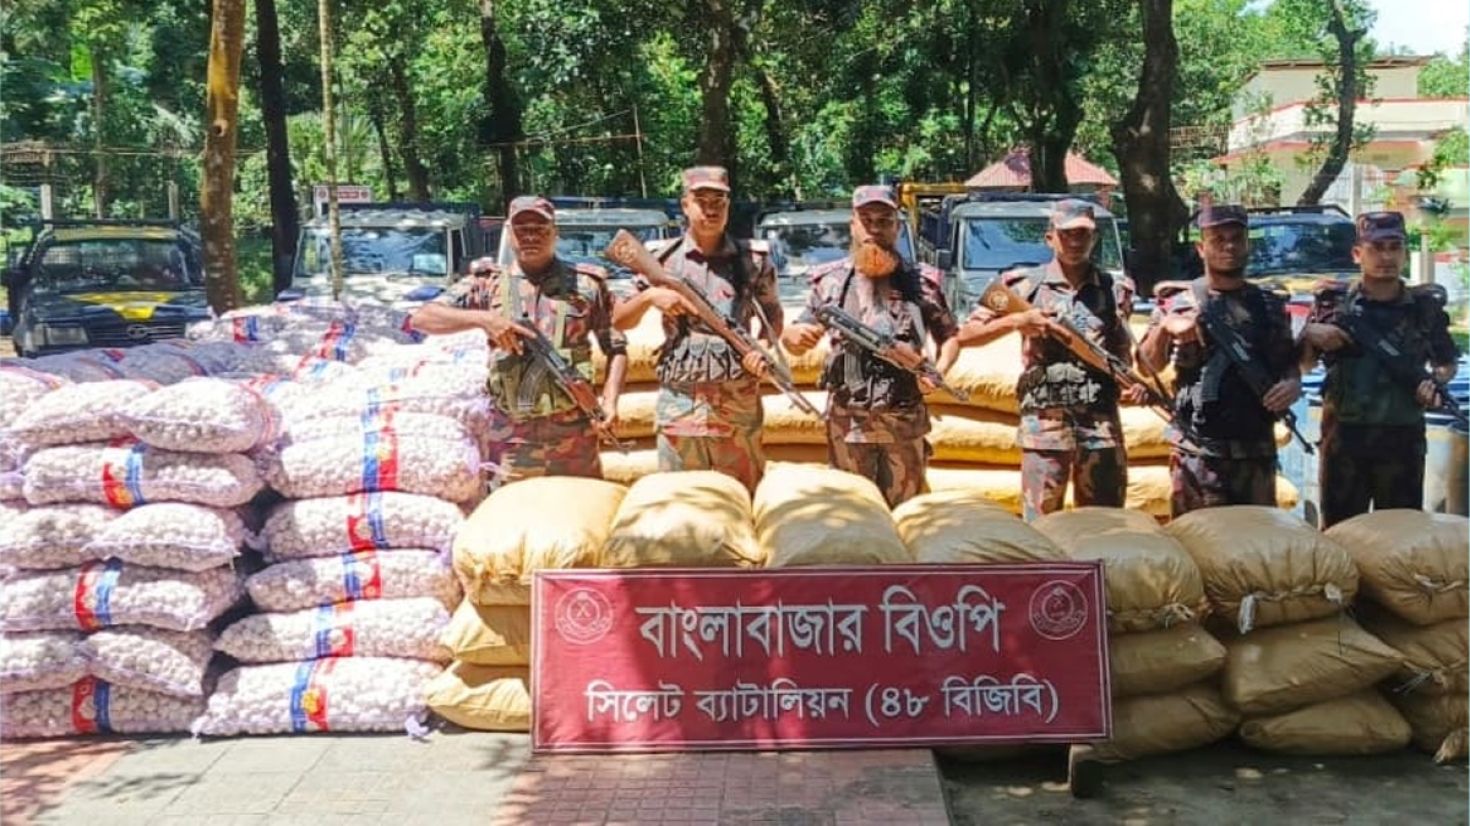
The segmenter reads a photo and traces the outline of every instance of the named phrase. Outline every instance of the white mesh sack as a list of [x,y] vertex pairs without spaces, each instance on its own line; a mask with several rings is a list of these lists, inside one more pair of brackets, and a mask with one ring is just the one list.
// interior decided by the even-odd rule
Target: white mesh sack
[[293,442],[260,454],[263,475],[270,486],[287,498],[300,499],[365,492],[398,491],[425,494],[456,502],[472,501],[481,493],[480,458],[477,444],[467,439],[449,440],[403,435],[390,430],[368,429],[356,434]]
[[82,643],[92,675],[111,684],[181,697],[202,697],[205,692],[205,676],[213,653],[212,638],[208,631],[180,632],[137,626],[128,626],[114,629],[104,629],[89,635]]
[[449,417],[433,414],[400,411],[392,406],[348,416],[336,416],[288,419],[284,427],[284,435],[273,449],[280,450],[292,444],[320,439],[346,437],[365,438],[371,431],[392,432],[401,438],[410,437],[448,441],[469,441],[470,435],[459,421]]
[[190,378],[209,375],[209,368],[183,349],[164,343],[158,343],[124,350],[119,366],[130,379],[146,380],[165,385],[173,384]]
[[239,576],[227,567],[194,573],[141,566],[124,566],[118,559],[105,562],[91,562],[79,568],[56,571],[18,573],[0,584],[0,631],[21,631],[78,628],[87,632],[118,625],[146,625],[177,631],[199,630],[232,606],[243,592]]
[[132,564],[200,571],[231,563],[247,540],[247,532],[241,517],[233,511],[188,503],[164,502],[135,507],[107,523],[84,548],[94,559],[116,558]]
[[273,560],[332,555],[347,551],[398,548],[447,549],[464,517],[462,510],[451,502],[424,495],[394,492],[384,492],[288,501],[277,505],[270,513],[262,529],[262,542]]
[[116,364],[116,360],[99,350],[83,350],[75,352],[42,357],[27,361],[29,366],[38,371],[54,375],[72,382],[93,382],[127,378],[125,372]]
[[0,704],[0,732],[7,740],[92,734],[169,734],[186,733],[205,708],[203,698],[179,698],[148,691],[112,685],[89,676],[67,687],[6,695],[4,704]]
[[245,583],[253,602],[263,611],[287,612],[352,600],[396,599],[414,597],[432,597],[451,609],[461,596],[460,587],[445,556],[441,552],[422,550],[352,551],[329,557],[309,558],[280,562],[250,576]]
[[74,631],[56,631],[0,634],[0,693],[31,691],[68,686],[88,675],[89,667],[82,635]]
[[299,662],[242,666],[223,674],[209,699],[207,711],[194,727],[196,735],[229,736],[244,734],[298,733],[321,731],[401,731],[424,716],[424,688],[443,668],[438,664],[417,660],[368,657],[336,657]]
[[446,663],[451,659],[450,651],[439,643],[439,637],[449,620],[449,613],[438,599],[415,598],[349,601],[287,613],[264,613],[245,617],[226,628],[215,643],[216,649],[244,663],[284,662],[331,657],[396,657]]
[[274,428],[274,412],[262,395],[247,386],[216,378],[196,378],[161,388],[121,406],[118,418],[124,427],[142,442],[168,450],[205,453],[242,453],[253,449],[271,436]]
[[0,364],[0,429],[8,428],[12,422],[36,400],[69,382],[65,378],[25,367],[11,362]]
[[322,388],[306,402],[292,409],[291,414],[298,418],[312,418],[332,416],[355,416],[367,411],[391,408],[403,412],[428,413],[454,418],[473,433],[481,432],[488,424],[491,413],[491,404],[481,385],[477,385],[473,392],[462,392],[436,376],[410,377],[395,383],[365,385],[356,380],[339,381]]
[[97,504],[60,504],[25,509],[12,514],[0,515],[0,563],[20,568],[51,569],[75,567],[89,560],[101,558],[86,547],[120,514],[117,510]]
[[160,450],[130,438],[103,444],[72,445],[42,449],[31,456],[25,465],[25,499],[36,505],[60,502],[99,502],[123,508],[159,501],[181,501],[226,508],[247,504],[264,486],[254,462],[244,454],[200,454]]
[[33,450],[29,445],[11,436],[5,430],[0,430],[0,502],[19,500],[23,499],[24,463]]
[[11,435],[33,445],[43,446],[105,441],[127,435],[127,428],[119,421],[118,411],[128,403],[153,391],[157,386],[147,382],[124,379],[120,380],[89,382],[61,387],[33,401],[9,426]]

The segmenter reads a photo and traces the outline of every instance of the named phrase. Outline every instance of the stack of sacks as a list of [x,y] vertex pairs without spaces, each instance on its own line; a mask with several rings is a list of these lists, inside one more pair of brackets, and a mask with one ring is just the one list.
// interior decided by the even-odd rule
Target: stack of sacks
[[[965,403],[941,391],[930,398],[933,429],[928,437],[934,451],[927,479],[932,490],[970,490],[1019,513],[1021,451],[1016,439],[1018,422],[1015,384],[1020,372],[1020,338],[1010,335],[982,347],[965,349],[946,379],[951,386],[970,393]],[[604,478],[626,484],[658,471],[654,446],[656,401],[658,393],[655,365],[662,334],[658,313],[649,311],[638,327],[628,332],[629,366],[626,385],[619,407],[620,420],[617,435],[632,446],[627,453],[607,449],[603,454]],[[1120,412],[1130,462],[1127,506],[1161,517],[1168,517],[1171,485],[1167,464],[1169,452],[1163,419],[1147,408],[1125,407]],[[763,445],[769,461],[828,464],[826,422],[800,411],[786,396],[767,383],[762,386],[764,415]],[[817,387],[828,349],[825,337],[818,347],[800,357],[787,357],[791,372],[803,395],[819,410],[825,410],[828,395]],[[1295,506],[1296,491],[1287,481],[1278,479],[1278,498],[1284,507]]]
[[1470,521],[1462,516],[1410,510],[1387,510],[1361,515],[1333,526],[1326,535],[1344,548],[1357,564],[1362,588],[1357,613],[1364,627],[1403,655],[1403,666],[1381,685],[1384,695],[1398,708],[1410,725],[1415,746],[1434,754],[1439,763],[1467,756],[1467,658],[1467,617],[1470,613],[1467,583],[1470,579],[1470,559],[1466,553],[1466,537],[1470,532]]
[[883,496],[874,483],[854,474],[817,465],[776,463],[769,466],[753,497],[754,517],[759,550],[768,567],[899,564],[911,561]]
[[381,387],[342,387],[332,384],[284,403],[284,435],[256,454],[269,485],[288,500],[272,508],[261,533],[268,565],[245,583],[259,613],[237,621],[222,633],[216,648],[243,664],[223,675],[195,732],[216,735],[327,731],[387,731],[415,727],[423,712],[422,691],[450,657],[438,639],[461,595],[446,555],[449,542],[463,515],[462,506],[477,499],[482,489],[479,450],[460,421],[449,416],[403,409],[396,398],[350,406],[353,400],[377,400]]
[[1231,733],[1240,717],[1223,702],[1213,679],[1224,663],[1225,649],[1200,625],[1208,609],[1200,571],[1186,551],[1160,528],[1152,517],[1140,511],[1094,507],[1046,515],[1033,523],[1036,530],[1053,540],[1070,559],[1103,561],[1106,588],[1114,718],[1114,738],[1095,747],[1098,758],[1111,762],[1202,747]]
[[1182,544],[1198,564],[1213,612],[1222,620],[1219,633],[1228,651],[1222,683],[1226,701],[1246,718],[1239,732],[1246,743],[1264,750],[1297,754],[1367,754],[1402,748],[1411,734],[1405,720],[1370,687],[1401,667],[1402,656],[1342,613],[1358,590],[1358,571],[1344,548],[1287,511],[1261,506],[1231,506],[1197,510],[1171,523],[1165,530]]
[[23,502],[23,466],[30,449],[25,442],[11,434],[10,426],[36,400],[65,384],[70,383],[68,379],[9,363],[0,364],[0,502]]
[[952,490],[919,495],[901,504],[893,510],[893,518],[899,535],[913,561],[923,564],[992,564],[1055,561],[1065,559],[1065,554],[1049,539],[1008,510],[974,491]]
[[237,602],[244,591],[232,564],[249,537],[238,508],[247,504],[262,487],[251,460],[243,454],[271,435],[269,406],[257,395],[219,379],[192,379],[162,388],[126,379],[64,386],[37,400],[12,423],[12,434],[37,448],[26,463],[23,488],[31,506],[0,523],[0,563],[21,570],[0,586],[0,624],[11,636],[0,670],[25,688],[7,699],[4,728],[8,736],[27,737],[99,732],[183,732],[202,709],[213,638],[207,626]]
[[466,596],[442,638],[456,661],[425,689],[426,703],[437,714],[465,728],[504,731],[530,730],[531,578],[535,571],[596,567],[627,489],[601,480],[567,477],[539,477],[500,487],[485,499],[458,531],[453,544],[454,568]]

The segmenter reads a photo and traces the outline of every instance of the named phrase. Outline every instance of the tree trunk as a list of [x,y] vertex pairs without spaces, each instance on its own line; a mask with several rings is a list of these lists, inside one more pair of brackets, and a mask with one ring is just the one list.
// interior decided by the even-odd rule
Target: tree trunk
[[486,143],[497,144],[498,166],[502,196],[506,204],[520,192],[517,151],[511,144],[523,138],[521,108],[506,73],[507,61],[505,45],[498,33],[495,0],[480,0],[481,33],[486,52],[486,88],[487,118],[481,122],[481,139]]
[[757,68],[757,72],[763,104],[766,111],[765,125],[772,163],[781,176],[781,182],[788,190],[793,188],[795,175],[790,167],[790,150],[785,128],[784,117],[780,102],[780,89],[770,72],[763,68]]
[[267,140],[267,165],[272,223],[273,292],[278,293],[290,287],[299,226],[289,150],[282,60],[275,0],[255,0],[257,31],[257,58],[260,69],[260,89],[262,116]]
[[1327,155],[1311,183],[1298,200],[1298,205],[1316,205],[1343,169],[1354,142],[1354,122],[1356,103],[1359,91],[1357,45],[1366,32],[1362,30],[1350,30],[1339,0],[1331,0],[1327,3],[1329,14],[1327,29],[1338,43],[1338,67],[1336,131]]
[[428,171],[422,162],[418,149],[416,108],[406,66],[402,55],[397,55],[389,61],[389,69],[392,86],[399,105],[399,130],[400,148],[409,185],[410,199],[425,203],[431,199]]
[[98,219],[107,218],[110,202],[110,173],[105,150],[104,126],[108,91],[108,79],[106,67],[107,58],[99,46],[93,45],[89,48],[91,65],[92,85],[92,129],[94,141],[94,205],[95,215]]
[[707,45],[705,65],[701,71],[698,82],[702,98],[702,109],[696,148],[696,163],[703,165],[722,165],[729,169],[733,181],[735,174],[735,160],[734,144],[729,115],[729,99],[736,58],[734,16],[728,0],[705,0]]
[[396,176],[390,142],[386,131],[385,118],[380,101],[377,96],[372,96],[368,106],[369,116],[378,141],[380,156],[387,188],[387,197],[390,202],[398,200]]
[[1124,118],[1112,128],[1113,150],[1118,162],[1127,205],[1132,252],[1130,274],[1141,289],[1150,289],[1155,282],[1171,277],[1172,255],[1175,233],[1187,218],[1187,210],[1173,185],[1170,169],[1171,104],[1177,74],[1178,46],[1172,27],[1173,0],[1139,0],[1146,48],[1134,102]]
[[977,103],[976,52],[978,37],[978,24],[975,0],[969,0],[966,5],[968,10],[965,41],[966,55],[966,87],[964,111],[965,133],[965,143],[964,178],[974,174],[976,163],[975,149],[976,145],[975,123]]
[[1046,0],[1029,7],[1026,13],[1036,77],[1035,86],[1040,97],[1033,112],[1030,164],[1032,190],[1036,192],[1067,192],[1068,186],[1065,170],[1065,160],[1082,117],[1081,109],[1067,80],[1067,64],[1071,56],[1063,51],[1065,45],[1059,41],[1056,35],[1067,13],[1068,0]]
[[240,66],[244,34],[244,0],[213,0],[213,7],[207,69],[206,104],[207,116],[200,222],[204,253],[206,289],[211,308],[219,314],[241,306],[242,301],[235,266],[232,206],[238,114]]

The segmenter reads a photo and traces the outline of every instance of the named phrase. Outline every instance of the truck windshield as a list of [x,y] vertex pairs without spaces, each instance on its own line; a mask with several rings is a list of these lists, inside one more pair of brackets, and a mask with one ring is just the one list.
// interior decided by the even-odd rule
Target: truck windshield
[[[1032,217],[981,217],[964,220],[961,266],[968,270],[997,270],[1009,268],[1021,262],[1031,262],[1038,265],[1049,262],[1054,254],[1044,239],[1050,220],[1044,216]],[[1104,270],[1117,270],[1122,268],[1121,254],[1118,247],[1115,224],[1111,218],[1099,218],[1097,222],[1098,241],[1094,249],[1093,261]]]
[[37,289],[68,293],[102,291],[178,291],[202,288],[202,270],[196,256],[184,246],[174,241],[141,239],[89,239],[51,244],[43,253],[36,281]]
[[[448,266],[446,232],[431,228],[372,228],[354,227],[341,229],[345,275],[374,274],[419,274],[446,275]],[[329,271],[331,252],[329,229],[313,227],[303,230],[303,239],[298,256],[297,275],[306,276]]]
[[1331,271],[1355,271],[1359,269],[1352,259],[1352,249],[1356,239],[1355,225],[1347,221],[1328,223],[1305,222],[1297,223],[1268,223],[1251,227],[1249,231],[1249,261],[1247,273],[1254,276]]
[[[841,222],[765,226],[762,234],[770,244],[774,264],[779,272],[792,268],[806,269],[843,258],[849,254],[851,243],[850,224]],[[909,229],[906,224],[901,224],[898,242],[898,252],[907,260],[915,260]]]
[[660,228],[653,226],[606,226],[563,224],[558,227],[557,252],[564,258],[600,258],[611,243],[614,236],[619,229],[626,229],[643,242],[660,239]]

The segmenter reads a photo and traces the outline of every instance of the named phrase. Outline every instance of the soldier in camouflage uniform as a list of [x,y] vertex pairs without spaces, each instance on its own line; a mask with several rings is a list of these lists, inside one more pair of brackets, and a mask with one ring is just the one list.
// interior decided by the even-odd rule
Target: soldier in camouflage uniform
[[1434,383],[1427,380],[1412,390],[1395,380],[1380,360],[1362,348],[1341,325],[1349,321],[1368,326],[1417,367],[1431,365],[1435,379],[1446,382],[1455,374],[1459,353],[1449,333],[1443,288],[1433,284],[1410,288],[1400,278],[1407,257],[1403,216],[1395,211],[1359,215],[1354,256],[1361,268],[1361,279],[1351,284],[1329,280],[1317,285],[1310,317],[1303,331],[1303,369],[1309,369],[1320,355],[1328,370],[1324,384],[1319,468],[1323,529],[1372,508],[1422,508],[1426,442],[1424,408],[1441,403]]
[[[711,469],[731,475],[753,492],[763,473],[765,461],[761,445],[763,419],[760,382],[767,368],[757,352],[743,358],[719,335],[691,317],[692,309],[676,291],[655,287],[639,277],[637,294],[619,303],[613,319],[620,330],[634,327],[650,307],[660,310],[665,338],[656,368],[661,390],[656,405],[657,448],[660,471]],[[761,336],[773,343],[781,332],[782,314],[773,266],[762,242],[733,240],[726,232],[730,206],[728,172],[719,166],[689,168],[683,174],[682,206],[688,222],[687,234],[654,253],[668,273],[701,291],[721,314],[749,331],[752,318],[761,318]]]
[[487,390],[495,406],[489,442],[502,484],[536,476],[560,475],[602,478],[598,428],[524,349],[520,341],[536,326],[590,382],[593,376],[590,341],[595,338],[609,365],[600,401],[610,429],[616,423],[618,399],[627,365],[625,337],[611,325],[612,303],[602,268],[587,264],[568,264],[556,256],[555,207],[545,198],[526,196],[512,200],[507,223],[517,260],[503,268],[487,258],[473,262],[470,274],[453,285],[442,297],[414,312],[413,327],[427,333],[442,334],[477,328],[486,331],[492,350]]
[[[1197,220],[1202,237],[1197,246],[1206,274],[1191,282],[1162,282],[1155,287],[1156,308],[1140,347],[1140,357],[1158,371],[1172,357],[1176,372],[1176,425],[1170,428],[1172,493],[1170,510],[1174,518],[1198,508],[1238,504],[1276,505],[1276,462],[1275,421],[1300,395],[1299,368],[1284,298],[1245,280],[1249,249],[1247,212],[1236,205],[1205,205]],[[1275,382],[1258,397],[1224,349],[1205,334],[1199,313],[1216,311],[1248,347],[1250,355]]]
[[1134,286],[1126,277],[1116,278],[1098,268],[1091,258],[1096,239],[1096,223],[1092,204],[1071,198],[1057,203],[1052,213],[1046,238],[1056,257],[1047,265],[1003,273],[1000,277],[1007,288],[1034,307],[1029,312],[1004,315],[982,305],[977,307],[958,336],[962,346],[981,345],[1015,330],[1023,336],[1023,369],[1017,389],[1021,418],[1017,439],[1022,450],[1022,494],[1024,515],[1027,521],[1062,508],[1069,478],[1077,505],[1123,506],[1127,488],[1127,459],[1118,409],[1121,394],[1114,378],[1082,361],[1057,339],[1055,317],[1065,317],[1093,343],[1131,364],[1131,339],[1124,325],[1132,310]]
[[[782,341],[795,356],[806,352],[826,334],[815,313],[820,306],[835,306],[882,333],[891,334],[905,346],[915,365],[921,362],[926,335],[933,338],[939,351],[936,367],[942,376],[958,355],[957,326],[940,289],[938,272],[904,261],[896,252],[900,217],[892,188],[884,186],[863,186],[853,192],[852,256],[816,268],[809,274],[813,285],[803,315],[783,332]],[[827,415],[830,466],[867,477],[876,483],[892,507],[922,492],[930,448],[925,437],[931,428],[924,396],[936,389],[930,381],[893,365],[833,332],[833,347],[825,365],[821,385],[829,391]]]

